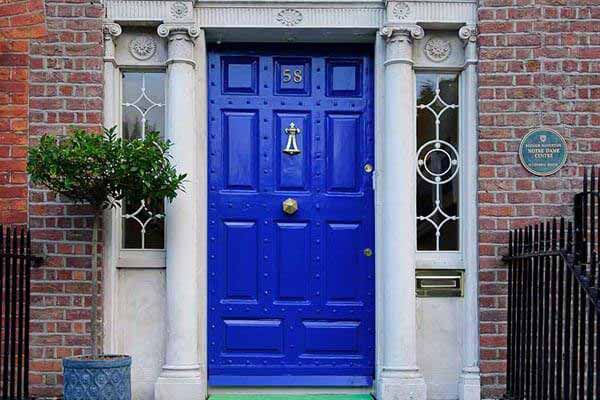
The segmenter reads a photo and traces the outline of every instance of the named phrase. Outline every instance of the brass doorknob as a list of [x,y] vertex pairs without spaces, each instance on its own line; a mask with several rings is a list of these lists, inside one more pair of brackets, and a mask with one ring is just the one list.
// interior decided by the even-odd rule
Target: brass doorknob
[[292,215],[297,212],[298,208],[298,204],[296,200],[292,198],[287,198],[289,199],[284,200],[282,204],[282,208],[285,213],[289,215]]

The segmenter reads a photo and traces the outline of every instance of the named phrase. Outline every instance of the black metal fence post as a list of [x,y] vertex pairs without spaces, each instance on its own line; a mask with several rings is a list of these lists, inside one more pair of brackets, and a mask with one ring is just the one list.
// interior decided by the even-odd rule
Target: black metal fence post
[[41,259],[32,255],[31,248],[31,236],[28,229],[7,228],[6,231],[0,224],[0,319],[4,323],[0,323],[0,353],[2,357],[0,364],[1,387],[0,392],[2,399],[18,400],[29,398],[28,386],[29,382],[29,336],[31,277],[31,268],[40,264]]

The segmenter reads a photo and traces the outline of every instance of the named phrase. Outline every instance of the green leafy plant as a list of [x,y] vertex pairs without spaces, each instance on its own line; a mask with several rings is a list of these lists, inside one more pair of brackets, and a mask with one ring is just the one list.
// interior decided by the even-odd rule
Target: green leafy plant
[[172,201],[183,187],[186,174],[179,174],[171,161],[170,150],[172,143],[161,139],[157,132],[147,133],[143,139],[123,140],[116,133],[116,127],[104,129],[102,135],[76,129],[68,136],[60,138],[50,135],[43,136],[39,144],[29,150],[28,169],[32,182],[46,186],[51,190],[77,203],[85,203],[90,204],[93,212],[92,254],[92,309],[90,325],[91,343],[91,353],[93,358],[98,358],[98,331],[97,327],[98,301],[98,266],[97,261],[98,233],[100,221],[103,211],[120,205],[120,200],[127,196],[128,201],[137,202],[144,200],[146,204],[157,204],[165,199]]

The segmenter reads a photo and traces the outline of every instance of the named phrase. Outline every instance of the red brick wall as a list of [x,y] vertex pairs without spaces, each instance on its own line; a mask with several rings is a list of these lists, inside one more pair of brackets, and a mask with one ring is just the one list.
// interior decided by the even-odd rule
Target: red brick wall
[[[63,202],[52,193],[37,187],[31,187],[29,193],[29,221],[37,249],[48,253],[47,263],[35,273],[32,288],[32,319],[31,384],[32,394],[42,396],[56,396],[62,393],[62,357],[81,354],[88,349],[90,286],[91,221],[89,210],[85,207]],[[83,127],[99,131],[102,119],[103,67],[102,5],[93,0],[45,0],[48,34],[47,40],[34,41],[31,45],[29,105],[30,143],[34,144],[42,134],[49,133],[62,135],[68,133],[70,127]]]
[[[483,398],[498,398],[504,393],[506,340],[506,272],[499,258],[506,250],[509,229],[523,226],[541,218],[569,214],[573,192],[580,188],[582,171],[578,166],[600,162],[600,10],[597,0],[481,0],[479,4],[480,54],[479,72],[480,152],[479,182],[480,242],[480,333]],[[517,150],[521,138],[531,129],[540,126],[552,127],[567,138],[570,151],[568,165],[552,177],[534,177],[525,171],[518,161]]]
[[30,39],[45,37],[46,31],[43,4],[42,0],[31,0],[27,1],[0,1],[0,224],[22,224],[27,222],[27,186],[26,163],[29,101],[28,97],[29,87],[29,58]]

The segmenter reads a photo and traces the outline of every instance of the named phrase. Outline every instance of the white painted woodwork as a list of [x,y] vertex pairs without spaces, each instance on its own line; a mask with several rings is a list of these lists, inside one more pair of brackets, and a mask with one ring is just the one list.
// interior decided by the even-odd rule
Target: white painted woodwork
[[160,375],[155,385],[155,400],[199,400],[204,398],[206,382],[201,371],[199,342],[200,336],[200,283],[199,234],[200,230],[198,214],[199,210],[198,159],[198,141],[196,117],[199,111],[195,101],[195,82],[194,41],[200,32],[194,27],[189,25],[170,25],[164,24],[158,27],[158,35],[168,39],[167,78],[167,103],[166,137],[174,143],[171,152],[176,168],[187,173],[184,189],[171,203],[166,203],[166,291],[166,342],[165,361]]
[[166,269],[141,269],[118,269],[117,274],[120,295],[117,302],[118,328],[115,335],[120,348],[132,357],[131,377],[132,381],[132,400],[149,400],[154,398],[154,385],[160,373],[164,362],[166,338],[166,289],[165,285]]
[[415,295],[416,233],[415,223],[406,223],[416,220],[416,122],[415,79],[412,64],[413,40],[421,39],[424,35],[423,29],[417,25],[406,25],[399,27],[384,27],[380,32],[386,39],[386,55],[384,65],[384,76],[385,94],[383,151],[377,183],[382,202],[380,206],[383,220],[381,240],[385,245],[380,256],[381,272],[385,278],[381,287],[383,294],[382,310],[383,326],[383,358],[377,382],[377,399],[390,400],[405,398],[426,400],[426,385],[417,365],[416,348],[416,299]]
[[476,40],[477,30],[474,25],[466,25],[459,30],[459,37],[465,41],[465,68],[461,79],[463,112],[461,127],[464,163],[462,200],[463,206],[464,243],[469,244],[464,247],[465,271],[465,293],[463,341],[463,368],[459,383],[459,400],[480,400],[481,390],[479,362],[479,314],[478,291],[478,262],[479,258],[478,243],[478,219],[477,204],[478,170],[477,89],[477,51]]
[[[103,279],[103,330],[104,334],[103,353],[118,353],[116,346],[115,329],[117,315],[116,306],[117,297],[116,293],[118,281],[116,274],[115,260],[119,257],[119,241],[118,237],[119,229],[119,219],[115,218],[118,210],[110,209],[103,212],[103,251],[102,255]],[[121,25],[108,21],[103,24],[104,48],[104,89],[103,112],[103,125],[108,128],[119,124],[119,111],[118,107],[119,89],[118,68],[116,60],[116,46],[115,41],[122,33]]]
[[462,347],[462,332],[464,316],[464,298],[417,298],[417,361],[426,383],[428,399],[459,399],[459,379],[463,364]]
[[[477,142],[476,52],[473,34],[467,37],[463,27],[460,40],[456,33],[464,25],[474,26],[476,19],[475,1],[438,0],[434,1],[326,0],[231,1],[227,0],[186,1],[183,19],[173,14],[174,1],[106,0],[107,22],[118,21],[125,30],[116,42],[114,34],[105,42],[105,125],[113,125],[120,122],[120,69],[167,68],[167,137],[174,141],[173,153],[177,167],[189,174],[186,191],[167,207],[166,251],[121,250],[120,211],[104,218],[107,229],[105,307],[105,350],[133,354],[133,397],[137,400],[166,399],[204,399],[208,393],[357,393],[365,389],[271,388],[207,388],[206,361],[206,90],[205,41],[316,42],[367,42],[375,44],[375,113],[376,163],[375,179],[377,324],[376,329],[376,382],[372,389],[380,399],[426,399],[442,400],[479,400],[476,206]],[[415,221],[415,70],[461,71],[461,148],[462,156],[461,195],[462,243],[468,244],[460,252],[416,253],[416,227],[406,221]],[[414,267],[425,268],[465,268],[465,299],[414,299]],[[435,63],[423,54],[424,39],[416,40],[422,30],[416,23],[427,29],[425,39],[433,35],[447,39],[453,48],[449,58]],[[129,49],[130,42],[141,35],[157,41],[156,53],[148,59],[137,59]],[[300,11],[302,18],[291,26],[283,26],[276,17],[280,12],[290,8]],[[393,44],[377,31],[393,30],[392,38],[402,37],[404,42]],[[153,32],[158,24],[163,40]],[[147,339],[148,347],[139,342],[140,335]]]

